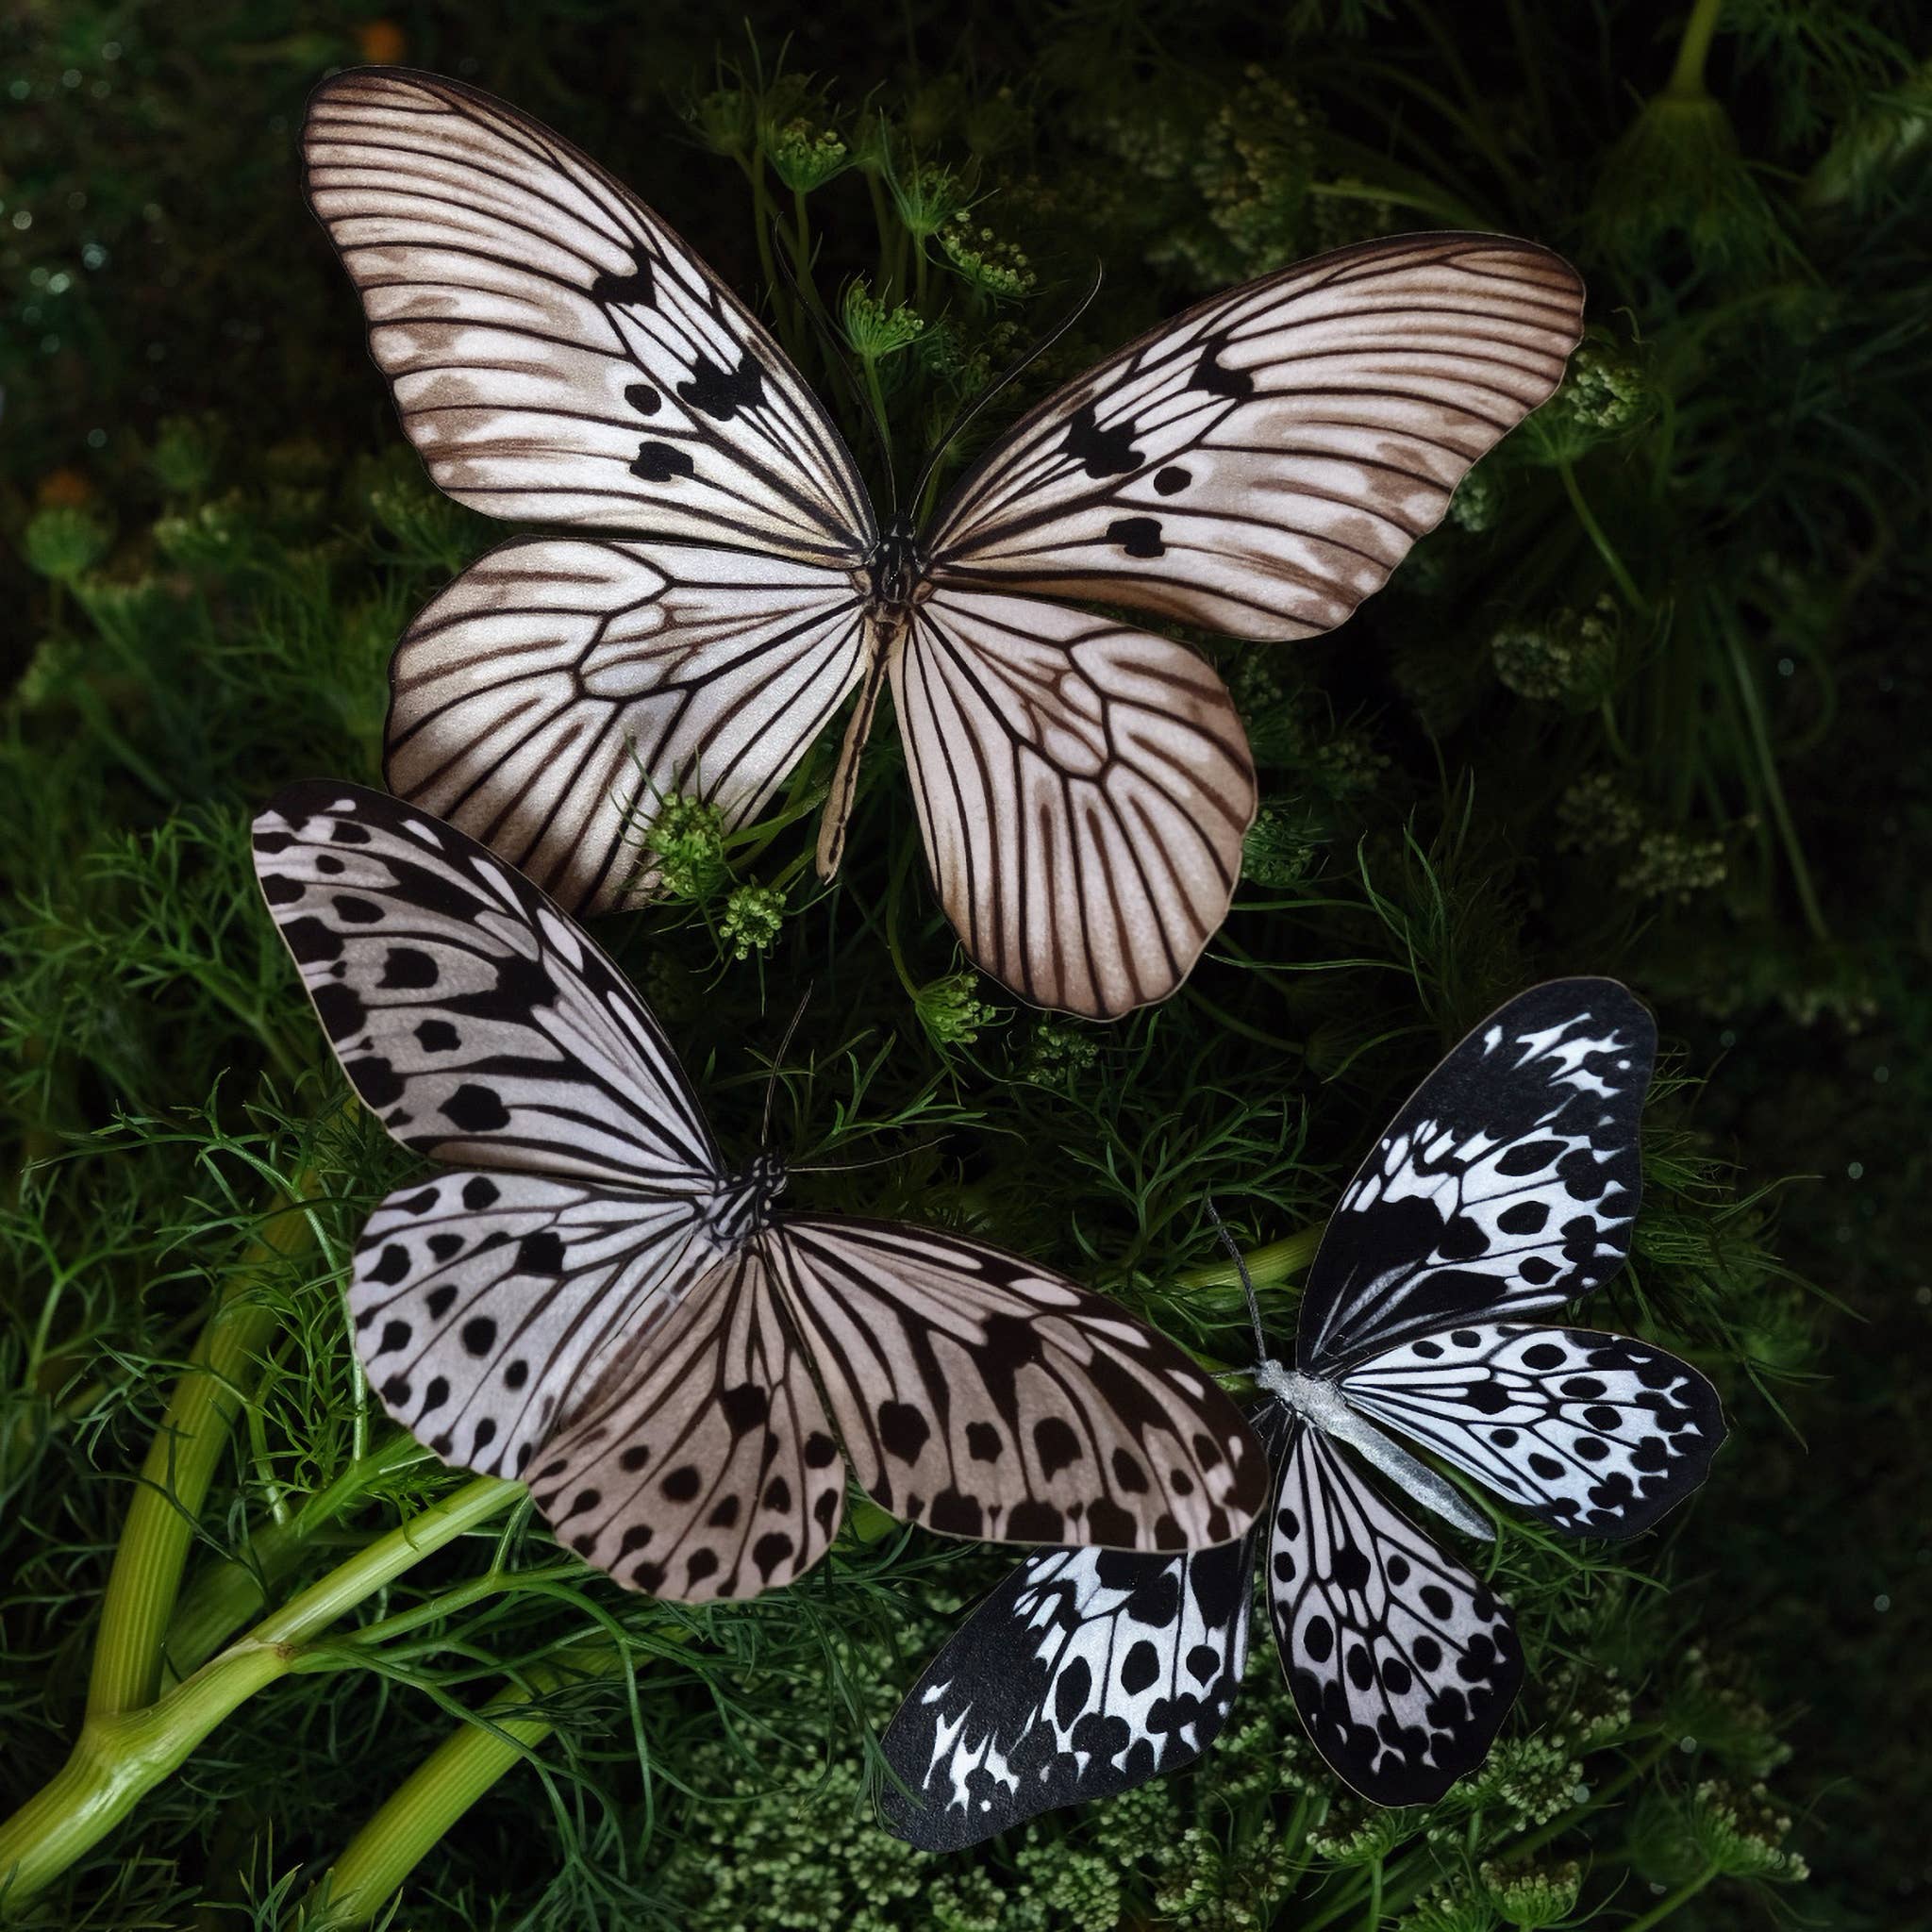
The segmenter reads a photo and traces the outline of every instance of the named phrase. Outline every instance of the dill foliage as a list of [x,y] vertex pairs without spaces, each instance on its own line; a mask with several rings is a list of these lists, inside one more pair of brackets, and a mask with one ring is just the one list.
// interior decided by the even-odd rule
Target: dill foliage
[[[1927,770],[1898,732],[1926,708],[1928,84],[1907,8],[1826,0],[1457,9],[1397,0],[1077,0],[1061,8],[569,8],[225,0],[165,10],[82,0],[0,22],[0,361],[7,692],[1,727],[0,1717],[0,1920],[42,1928],[357,1926],[465,1927],[932,1927],[937,1932],[1604,1926],[1902,1924],[1926,1908],[1924,1851],[1887,1833],[1926,1807],[1923,1507],[1904,1456],[1928,1300],[1912,1224],[1932,1143]],[[1305,1742],[1265,1641],[1226,1734],[1197,1769],[952,1859],[911,1855],[874,1824],[878,1730],[931,1650],[1012,1557],[909,1531],[859,1506],[829,1560],[789,1593],[693,1611],[625,1594],[555,1545],[514,1486],[450,1474],[382,1419],[354,1362],[339,1287],[359,1219],[408,1165],[348,1097],[255,893],[245,838],[251,812],[292,777],[375,778],[391,644],[426,597],[501,533],[434,492],[397,431],[334,260],[301,208],[293,144],[306,90],[339,64],[403,60],[462,75],[554,122],[641,190],[767,317],[874,475],[908,485],[952,422],[1073,308],[1101,262],[1106,291],[948,451],[931,491],[1046,389],[1199,293],[1349,240],[1442,224],[1536,236],[1590,279],[1592,331],[1558,397],[1480,467],[1391,586],[1331,641],[1239,650],[1207,638],[1248,720],[1265,796],[1232,918],[1175,999],[1109,1028],[1026,1010],[967,970],[927,894],[889,732],[869,751],[842,878],[822,889],[808,861],[829,738],[761,824],[726,836],[701,807],[668,812],[647,834],[668,893],[601,930],[680,1045],[728,1148],[749,1156],[775,1063],[774,1138],[808,1203],[967,1229],[1069,1270],[1224,1368],[1246,1364],[1246,1311],[1207,1222],[1210,1193],[1251,1255],[1277,1346],[1324,1213],[1394,1104],[1469,1023],[1540,975],[1615,972],[1657,1006],[1671,1049],[1646,1117],[1646,1200],[1632,1262],[1591,1316],[1664,1340],[1719,1383],[1735,1432],[1703,1502],[1632,1551],[1567,1541],[1510,1520],[1493,1558],[1529,1653],[1529,1687],[1485,1769],[1425,1813],[1373,1811],[1336,1788]]]

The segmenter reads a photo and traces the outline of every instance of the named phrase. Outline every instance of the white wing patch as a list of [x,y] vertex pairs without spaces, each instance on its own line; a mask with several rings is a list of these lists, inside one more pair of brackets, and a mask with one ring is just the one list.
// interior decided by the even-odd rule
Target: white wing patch
[[1257,810],[1254,768],[1238,714],[1220,678],[1199,656],[1167,640],[1049,604],[947,591],[923,605],[904,650],[892,658],[893,690],[929,863],[942,903],[974,961],[1028,1001],[1102,1018],[1167,997],[1186,976],[1225,915],[1240,872],[1242,839]]
[[501,1171],[442,1174],[390,1195],[373,1213],[358,1244],[348,1295],[358,1355],[387,1412],[447,1462],[486,1474],[521,1475],[535,1450],[615,1352],[649,1332],[718,1254],[689,1197],[660,1201]]
[[1349,1404],[1400,1430],[1530,1513],[1572,1533],[1622,1537],[1643,1530],[1702,1483],[1724,1433],[1717,1393],[1701,1374],[1672,1355],[1622,1336],[1588,1330],[1484,1324],[1415,1340],[1368,1359],[1339,1379]]
[[1221,1731],[1240,1683],[1246,1657],[1253,1536],[1187,1557],[1162,1557],[1094,1550],[1045,1551],[1032,1557],[980,1606],[923,1674],[882,1740],[887,1761],[913,1795],[888,1787],[881,1805],[889,1827],[924,1850],[958,1850],[1051,1808],[1118,1793],[1195,1758]]
[[1482,1583],[1417,1531],[1356,1473],[1320,1432],[1297,1423],[1283,1463],[1264,1558],[1271,1616],[1291,1693],[1311,1739],[1331,1768],[1360,1794],[1384,1806],[1433,1803],[1458,1777],[1481,1763],[1521,1685],[1522,1657],[1508,1612]]
[[864,658],[863,617],[851,573],[748,552],[687,545],[526,538],[499,547],[473,565],[421,613],[397,647],[385,762],[391,788],[489,845],[569,909],[598,913],[641,900],[658,882],[642,836],[665,798],[675,792],[716,805],[727,829],[755,819],[858,681]]

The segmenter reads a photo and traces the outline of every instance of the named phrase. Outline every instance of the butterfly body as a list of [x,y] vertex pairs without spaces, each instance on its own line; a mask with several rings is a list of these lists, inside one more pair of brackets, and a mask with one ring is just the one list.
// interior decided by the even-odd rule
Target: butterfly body
[[1167,997],[1191,971],[1230,907],[1258,792],[1241,717],[1213,667],[1172,638],[1059,602],[1080,598],[1252,641],[1311,637],[1342,622],[1441,517],[1467,468],[1553,391],[1580,332],[1582,289],[1573,270],[1535,243],[1465,233],[1376,239],[1282,270],[1174,317],[1040,404],[977,458],[921,532],[876,516],[852,454],[775,340],[668,226],[595,161],[505,102],[438,75],[378,67],[332,75],[313,94],[303,136],[308,196],[361,294],[373,354],[435,482],[479,511],[545,529],[482,557],[421,614],[397,646],[384,764],[391,790],[485,841],[571,910],[614,910],[658,887],[637,834],[671,794],[703,797],[734,827],[754,819],[857,691],[818,842],[821,874],[837,869],[863,744],[890,679],[931,877],[968,957],[1026,1001],[1108,1018]]
[[1493,1542],[1493,1526],[1448,1479],[1393,1439],[1398,1435],[1557,1531],[1627,1538],[1651,1524],[1701,1482],[1725,1432],[1716,1391],[1691,1366],[1644,1341],[1551,1322],[1554,1309],[1602,1286],[1627,1254],[1641,1184],[1637,1126],[1655,1053],[1655,1024],[1624,987],[1580,978],[1532,988],[1471,1033],[1409,1098],[1340,1199],[1303,1291],[1292,1367],[1268,1358],[1254,1371],[1275,1477],[1272,1506],[1242,1544],[1165,1561],[1085,1551],[1041,1551],[990,1595],[928,1667],[883,1740],[887,1760],[911,1797],[892,1788],[882,1800],[889,1825],[928,1850],[965,1846],[1052,1807],[1120,1791],[1199,1757],[1226,1721],[1246,1659],[1251,1581],[1257,1573],[1285,1677],[1308,1735],[1337,1777],[1376,1804],[1429,1804],[1481,1761],[1518,1693],[1524,1662],[1510,1613],[1481,1574],[1418,1531],[1357,1461],[1471,1535]]
[[772,1205],[785,1189],[787,1177],[782,1158],[768,1150],[761,1152],[746,1169],[729,1180],[702,1205],[699,1215],[706,1234],[721,1251],[728,1251],[754,1238],[770,1223]]

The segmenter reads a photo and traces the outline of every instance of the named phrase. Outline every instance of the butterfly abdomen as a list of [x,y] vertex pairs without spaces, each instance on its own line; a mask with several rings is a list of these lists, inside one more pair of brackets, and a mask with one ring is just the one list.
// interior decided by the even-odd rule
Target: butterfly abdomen
[[761,1153],[745,1172],[728,1181],[699,1208],[706,1234],[724,1252],[735,1250],[756,1236],[768,1223],[770,1205],[784,1189],[786,1177],[782,1161],[774,1153]]

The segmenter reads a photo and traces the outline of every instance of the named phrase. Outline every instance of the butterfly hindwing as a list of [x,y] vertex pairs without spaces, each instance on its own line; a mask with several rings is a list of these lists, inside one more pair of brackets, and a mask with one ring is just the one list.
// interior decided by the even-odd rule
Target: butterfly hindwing
[[1647,1527],[1702,1483],[1725,1432],[1717,1392],[1702,1374],[1674,1356],[1628,1337],[1582,1329],[1483,1324],[1409,1341],[1360,1363],[1338,1383],[1352,1407],[1402,1431],[1537,1518],[1574,1533],[1623,1538]]
[[448,1163],[508,1169],[708,1198],[723,1185],[721,1159],[682,1072],[657,1024],[610,959],[519,875],[463,834],[377,791],[321,780],[287,787],[254,822],[255,864],[261,888],[344,1071],[364,1101],[401,1144]]
[[1461,1041],[1406,1104],[1344,1192],[1324,1234],[1301,1306],[1298,1357],[1304,1373],[1329,1374],[1383,1348],[1470,1322],[1518,1317],[1588,1294],[1619,1269],[1626,1256],[1640,1195],[1639,1122],[1656,1049],[1655,1023],[1625,988],[1603,978],[1546,982],[1507,1004]]
[[919,608],[904,651],[892,660],[893,691],[928,859],[941,899],[974,962],[1035,1005],[1108,1017],[1165,997],[1184,979],[1228,909],[1257,800],[1254,768],[1239,716],[1220,678],[1198,655],[1165,639],[1050,604],[1004,596],[942,591]]
[[863,615],[849,572],[756,553],[691,544],[518,539],[482,557],[420,614],[396,648],[385,765],[391,789],[484,841],[572,911],[604,912],[645,895],[658,882],[642,833],[673,792],[714,805],[727,829],[757,816],[857,682],[863,663]]
[[1254,1537],[1176,1557],[1085,1549],[1036,1552],[984,1601],[923,1674],[881,1741],[888,1764],[911,1795],[889,1785],[881,1800],[885,1822],[899,1835],[925,1851],[959,1850],[1049,1809],[1118,1793],[1192,1760],[1219,1735],[1239,1687],[1247,1653]]
[[693,1202],[682,1196],[660,1201],[525,1174],[442,1172],[391,1194],[373,1212],[357,1245],[348,1296],[358,1355],[385,1410],[446,1461],[480,1474],[521,1475],[536,1448],[566,1415],[571,1398],[591,1389],[601,1363],[656,1322],[718,1257]]
[[1380,1496],[1320,1431],[1296,1421],[1282,1462],[1263,1558],[1270,1612],[1291,1692],[1312,1741],[1334,1772],[1361,1795],[1383,1806],[1433,1803],[1458,1777],[1481,1762],[1520,1689],[1524,1661],[1509,1614],[1479,1579],[1445,1555]]
[[1266,1459],[1233,1405],[1177,1347],[1108,1302],[1046,1271],[959,1236],[899,1224],[846,1219],[783,1220],[763,1237],[791,1320],[806,1341],[859,1486],[891,1514],[950,1535],[1004,1541],[1172,1551],[1227,1541],[1243,1531],[1266,1501]]
[[1295,265],[1209,300],[1134,342],[1044,401],[978,460],[941,508],[927,544],[934,583],[1091,597],[1254,640],[1304,638],[1339,625],[1438,521],[1469,467],[1555,391],[1581,331],[1583,289],[1573,269],[1544,248],[1497,236],[1449,233],[1370,241]]
[[694,1287],[648,1341],[613,1357],[591,1397],[537,1459],[529,1478],[535,1500],[561,1541],[628,1587],[691,1604],[748,1596],[792,1580],[821,1559],[836,1532],[843,1507],[844,1468],[808,1360],[771,1281],[765,1250],[756,1241],[724,1260]]
[[547,127],[482,92],[430,74],[366,67],[331,76],[313,92],[303,135],[308,195],[364,302],[372,356],[390,382],[404,426],[441,490],[487,514],[535,524],[596,527],[744,544],[803,560],[858,563],[871,545],[874,520],[848,451],[768,332],[663,223],[609,174]]

